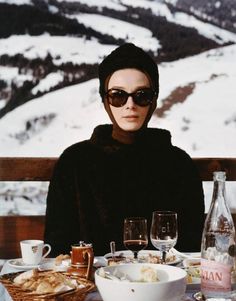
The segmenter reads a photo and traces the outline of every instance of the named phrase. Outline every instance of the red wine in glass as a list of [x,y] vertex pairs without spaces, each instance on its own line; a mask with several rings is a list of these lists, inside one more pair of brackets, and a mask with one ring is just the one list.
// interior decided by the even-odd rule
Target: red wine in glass
[[134,252],[138,252],[142,250],[147,247],[147,241],[145,240],[124,240],[124,244],[127,249],[132,251]]
[[130,218],[125,218],[124,223],[124,235],[123,239],[124,245],[127,249],[132,251],[134,255],[134,258],[137,259],[138,257],[138,252],[147,247],[148,243],[147,226],[147,221],[145,218],[141,217],[132,217]]

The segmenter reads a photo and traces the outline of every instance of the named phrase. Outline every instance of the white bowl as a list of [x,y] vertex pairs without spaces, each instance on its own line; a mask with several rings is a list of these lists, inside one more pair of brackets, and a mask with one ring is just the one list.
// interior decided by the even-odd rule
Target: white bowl
[[[103,301],[175,301],[180,301],[184,295],[186,290],[186,277],[187,275],[185,271],[177,267],[166,265],[156,264],[138,263],[136,264],[127,264],[114,266],[110,266],[102,268],[104,273],[109,273],[110,275],[118,273],[125,274],[133,281],[131,282],[112,280],[100,276],[101,271],[97,270],[95,274],[95,282],[100,294],[101,294]],[[153,282],[140,282],[142,275],[141,270],[145,267],[149,267],[153,270],[156,271],[159,281]]]

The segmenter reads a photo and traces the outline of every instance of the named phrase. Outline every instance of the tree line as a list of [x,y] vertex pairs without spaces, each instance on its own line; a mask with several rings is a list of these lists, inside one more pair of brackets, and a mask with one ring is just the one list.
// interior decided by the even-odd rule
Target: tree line
[[[0,66],[17,67],[19,74],[28,74],[32,76],[32,80],[26,80],[19,86],[18,82],[12,81],[10,84],[2,79],[0,82],[0,88],[2,95],[8,96],[7,103],[0,111],[0,118],[10,111],[32,99],[43,95],[46,93],[68,86],[80,83],[88,80],[97,77],[97,64],[89,64],[83,63],[79,65],[70,62],[62,64],[58,66],[54,64],[52,56],[48,54],[45,59],[39,58],[30,60],[25,58],[23,54],[17,54],[14,56],[10,56],[6,54],[0,57]],[[39,91],[33,95],[32,89],[38,85],[40,81],[52,72],[61,72],[63,75],[63,80],[59,82],[55,85],[44,91]]]
[[[136,8],[130,6],[126,6],[126,11],[117,11],[104,7],[102,9],[95,6],[91,7],[85,4],[68,2],[58,2],[54,0],[49,0],[47,5],[46,1],[34,0],[35,6],[23,5],[12,5],[4,3],[0,3],[0,18],[1,22],[0,31],[0,38],[6,38],[14,34],[19,34],[40,35],[46,32],[52,35],[57,35],[66,36],[71,35],[79,37],[83,36],[87,39],[96,38],[100,43],[121,45],[125,41],[121,39],[117,39],[112,36],[98,32],[81,24],[74,18],[69,18],[65,15],[70,15],[71,17],[78,12],[87,13],[95,13],[117,19],[148,28],[159,41],[161,46],[155,59],[158,63],[165,61],[171,61],[193,55],[209,49],[220,46],[215,42],[202,36],[193,28],[187,28],[170,22],[164,17],[154,15],[150,9]],[[0,96],[8,101],[6,106],[0,110],[0,118],[13,109],[33,98],[38,97],[48,92],[70,85],[76,84],[97,77],[97,65],[89,64],[83,64],[77,65],[69,62],[58,66],[53,63],[53,58],[49,52],[45,59],[38,58],[30,60],[20,53],[13,56],[5,54],[0,57],[0,66],[18,67],[18,74],[31,74],[32,80],[27,80],[20,86],[15,82],[8,83],[2,79],[0,82]],[[32,89],[37,86],[40,81],[52,72],[59,72],[60,70],[63,75],[63,80],[59,83],[47,91],[38,91],[36,95],[32,93]],[[58,8],[58,13],[51,13],[48,5],[52,5]]]

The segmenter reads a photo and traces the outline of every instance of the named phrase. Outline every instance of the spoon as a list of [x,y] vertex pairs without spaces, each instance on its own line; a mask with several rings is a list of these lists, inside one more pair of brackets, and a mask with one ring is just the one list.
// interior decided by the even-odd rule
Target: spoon
[[98,274],[102,277],[109,279],[115,281],[113,280],[118,281],[129,282],[131,281],[128,275],[124,273],[122,273],[116,270],[116,269],[111,273],[110,271],[106,271],[102,266],[99,270]]
[[131,281],[128,275],[124,273],[120,273],[116,271],[114,271],[112,275],[110,272],[106,271],[105,272],[105,277],[111,279],[109,280],[113,280],[125,282],[129,282]]
[[105,278],[107,278],[111,280],[115,280],[120,281],[122,280],[118,277],[114,275],[107,271],[105,271]]
[[110,248],[113,260],[115,257],[115,241],[111,241],[110,244]]
[[173,253],[174,255],[178,255],[180,257],[188,259],[200,259],[200,256],[196,255],[195,256],[193,255],[188,255],[184,253],[180,252],[174,248],[171,248],[169,252]]

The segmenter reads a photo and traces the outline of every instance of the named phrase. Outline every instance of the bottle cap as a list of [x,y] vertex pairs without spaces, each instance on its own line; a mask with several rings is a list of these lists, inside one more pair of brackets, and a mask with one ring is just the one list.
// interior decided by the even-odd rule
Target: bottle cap
[[213,172],[213,179],[216,181],[225,181],[226,179],[226,172],[224,171],[217,171]]

